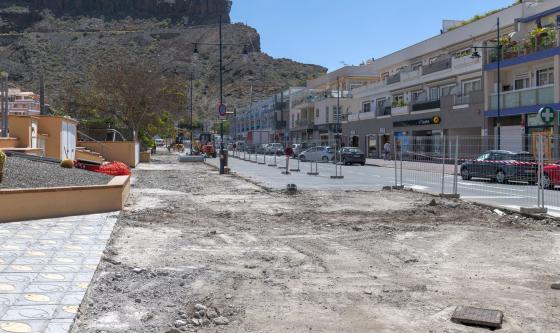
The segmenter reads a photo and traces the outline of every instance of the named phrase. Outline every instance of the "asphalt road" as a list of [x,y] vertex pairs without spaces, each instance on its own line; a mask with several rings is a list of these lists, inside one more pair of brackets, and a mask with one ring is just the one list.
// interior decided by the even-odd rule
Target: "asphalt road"
[[[406,188],[411,188],[418,191],[434,194],[442,194],[442,173],[435,168],[433,164],[426,164],[426,171],[412,170],[403,169],[401,182],[401,171],[398,164],[396,174],[394,168],[386,167],[360,166],[342,166],[343,179],[331,179],[335,174],[335,165],[331,163],[316,163],[318,175],[314,176],[306,174],[311,171],[312,163],[308,162],[299,163],[300,172],[292,172],[288,175],[281,174],[284,170],[278,169],[278,166],[285,166],[285,157],[281,156],[276,158],[276,168],[268,165],[274,163],[274,156],[266,156],[266,164],[253,163],[229,156],[229,165],[230,169],[239,175],[271,188],[282,189],[288,184],[295,184],[301,189],[378,190],[385,186],[402,185]],[[457,191],[464,200],[474,201],[517,210],[521,207],[537,207],[537,186],[524,184],[498,184],[483,180],[464,181],[458,176],[457,183]],[[545,205],[548,209],[548,213],[552,216],[560,217],[560,191],[545,190]],[[445,174],[443,193],[453,193],[453,184],[455,175]],[[298,161],[291,158],[289,168],[298,169]],[[207,159],[207,163],[215,166],[219,165],[219,159]],[[263,155],[258,155],[258,162],[263,163]],[[414,169],[422,169],[422,163],[418,163]],[[255,162],[255,155],[251,155],[251,159]],[[245,155],[248,160],[250,155]]]

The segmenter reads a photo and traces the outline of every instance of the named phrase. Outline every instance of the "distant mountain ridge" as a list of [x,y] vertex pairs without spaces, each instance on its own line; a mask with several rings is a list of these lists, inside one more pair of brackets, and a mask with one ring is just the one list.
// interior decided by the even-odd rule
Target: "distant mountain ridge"
[[73,16],[88,17],[97,17],[107,19],[140,18],[147,18],[168,19],[188,25],[200,25],[218,22],[220,15],[225,23],[230,23],[231,0],[1,0],[0,5],[0,32],[22,31],[32,26],[44,17],[44,11],[46,10],[56,17],[68,18]]

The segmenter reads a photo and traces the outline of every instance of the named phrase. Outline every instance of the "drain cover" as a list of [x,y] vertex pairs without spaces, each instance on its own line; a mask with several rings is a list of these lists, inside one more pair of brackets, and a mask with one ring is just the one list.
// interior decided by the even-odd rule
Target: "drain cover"
[[451,320],[458,323],[469,325],[473,325],[486,327],[495,329],[496,328],[501,328],[502,321],[503,317],[503,313],[498,310],[492,310],[472,307],[466,306],[458,306],[455,310],[452,316]]

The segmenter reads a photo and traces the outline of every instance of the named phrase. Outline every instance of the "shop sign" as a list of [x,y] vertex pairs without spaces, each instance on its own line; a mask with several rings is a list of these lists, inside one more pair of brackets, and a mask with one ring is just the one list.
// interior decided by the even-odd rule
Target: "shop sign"
[[527,114],[527,127],[540,127],[547,126],[547,125],[538,114]]
[[436,125],[440,124],[442,120],[440,116],[433,116],[435,117],[419,119],[402,121],[394,122],[393,125],[395,127],[400,127],[417,126]]
[[555,112],[553,108],[547,106],[540,109],[538,113],[542,121],[547,124],[550,124],[554,122],[555,114]]

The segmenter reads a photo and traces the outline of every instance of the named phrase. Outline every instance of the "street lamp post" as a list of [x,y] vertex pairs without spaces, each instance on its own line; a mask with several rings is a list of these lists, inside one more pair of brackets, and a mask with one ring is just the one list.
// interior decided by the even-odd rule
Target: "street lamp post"
[[193,142],[194,144],[193,138],[194,140],[193,131],[193,81],[193,75],[191,71],[190,76],[190,88],[189,86],[190,92],[189,102],[190,118],[190,142],[191,142],[190,153],[191,157],[193,154]]
[[497,21],[497,46],[479,46],[473,47],[474,51],[471,56],[473,58],[480,58],[480,54],[478,53],[477,49],[491,49],[496,50],[497,56],[497,115],[496,119],[497,149],[501,149],[501,67],[502,47],[500,39],[500,20],[498,16]]
[[[220,93],[219,104],[218,108],[220,111],[226,108],[223,103],[223,45],[243,45],[243,55],[248,55],[247,45],[243,44],[227,44],[223,43],[222,28],[222,17],[220,14],[219,19],[219,44],[209,43],[195,43],[195,48],[193,53],[197,54],[198,50],[197,45],[199,44],[204,45],[219,46],[219,71]],[[225,168],[227,165],[224,149],[224,119],[225,115],[220,115],[220,137],[221,141],[220,146],[220,159],[219,174],[225,174]]]

